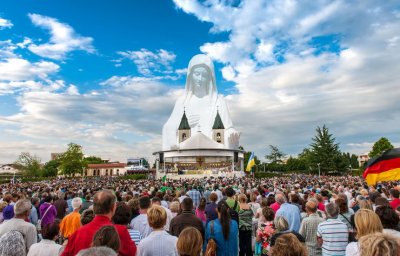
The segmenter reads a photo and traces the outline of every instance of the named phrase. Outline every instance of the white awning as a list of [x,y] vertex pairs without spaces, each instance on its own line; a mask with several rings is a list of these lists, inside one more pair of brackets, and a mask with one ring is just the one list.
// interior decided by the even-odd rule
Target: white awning
[[220,143],[218,143],[205,135],[199,131],[192,136],[183,142],[179,144],[179,150],[194,149],[223,149],[224,145]]

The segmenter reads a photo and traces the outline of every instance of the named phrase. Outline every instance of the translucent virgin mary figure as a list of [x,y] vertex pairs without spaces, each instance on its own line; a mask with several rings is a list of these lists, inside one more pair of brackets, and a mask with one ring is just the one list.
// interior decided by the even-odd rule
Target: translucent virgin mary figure
[[170,117],[163,127],[163,150],[168,150],[177,148],[178,142],[177,130],[184,112],[185,111],[190,126],[192,136],[195,132],[200,131],[205,135],[212,139],[212,127],[218,111],[224,126],[225,130],[224,134],[225,148],[237,149],[239,145],[239,140],[240,134],[234,129],[227,106],[223,96],[218,94],[216,86],[214,67],[211,59],[202,53],[193,57],[190,61],[188,67],[187,76],[184,95],[178,98],[172,113]]

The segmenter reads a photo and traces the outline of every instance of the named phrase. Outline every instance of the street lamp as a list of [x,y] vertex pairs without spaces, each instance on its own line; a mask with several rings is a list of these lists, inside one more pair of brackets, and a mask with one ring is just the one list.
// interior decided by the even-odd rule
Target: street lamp
[[320,163],[317,163],[318,167],[319,175],[320,178]]

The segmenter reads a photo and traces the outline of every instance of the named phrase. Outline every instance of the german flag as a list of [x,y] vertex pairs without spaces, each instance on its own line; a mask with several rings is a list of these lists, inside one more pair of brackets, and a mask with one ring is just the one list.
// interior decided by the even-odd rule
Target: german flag
[[400,180],[400,148],[395,148],[385,151],[383,154],[368,161],[367,167],[363,174],[363,176],[366,181],[368,185],[374,185],[380,181],[387,181]]

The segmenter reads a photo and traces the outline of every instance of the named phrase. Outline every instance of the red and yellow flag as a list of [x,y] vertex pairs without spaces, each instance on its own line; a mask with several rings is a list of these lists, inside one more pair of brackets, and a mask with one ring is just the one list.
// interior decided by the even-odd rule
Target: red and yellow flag
[[366,181],[368,185],[374,185],[378,182],[383,181],[389,181],[400,180],[400,148],[396,148],[385,151],[382,155],[375,158],[371,159],[368,163],[366,170],[364,171],[363,176]]

